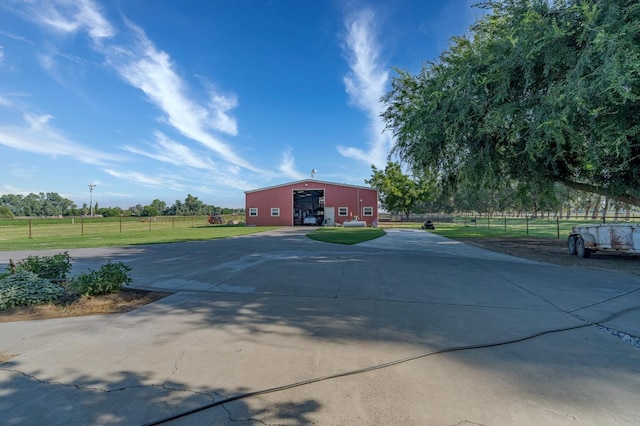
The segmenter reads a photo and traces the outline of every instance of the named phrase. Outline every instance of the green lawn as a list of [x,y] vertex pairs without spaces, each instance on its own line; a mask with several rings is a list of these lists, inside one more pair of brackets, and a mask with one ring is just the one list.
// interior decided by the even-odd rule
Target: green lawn
[[261,232],[278,227],[247,227],[243,225],[206,225],[206,219],[173,221],[169,219],[162,221],[146,222],[139,219],[126,221],[89,219],[82,221],[75,219],[72,224],[71,220],[46,221],[33,221],[30,231],[28,224],[10,225],[0,222],[0,251],[51,249],[65,249],[99,247],[167,243],[225,238]]
[[[490,237],[513,238],[539,238],[566,239],[573,226],[585,224],[598,224],[602,222],[590,220],[565,220],[545,219],[507,218],[492,218],[480,217],[474,222],[469,218],[460,217],[449,223],[434,222],[436,229],[428,231],[450,238],[485,238]],[[416,229],[420,229],[421,223],[394,224],[393,227],[402,227]],[[383,227],[388,226],[384,223]]]
[[326,227],[324,228],[320,228],[307,234],[307,237],[319,241],[341,244],[351,245],[381,237],[386,234],[384,230],[379,228],[352,228],[330,227]]
[[[491,218],[479,217],[474,221],[469,217],[455,217],[453,222],[434,222],[436,229],[428,231],[447,237],[456,239],[461,238],[486,238],[490,237],[513,238],[535,238],[566,239],[574,225],[599,224],[603,222],[596,220],[583,220],[579,219],[565,220],[545,219],[507,218],[495,217]],[[399,228],[420,229],[422,223],[381,223],[382,228]]]

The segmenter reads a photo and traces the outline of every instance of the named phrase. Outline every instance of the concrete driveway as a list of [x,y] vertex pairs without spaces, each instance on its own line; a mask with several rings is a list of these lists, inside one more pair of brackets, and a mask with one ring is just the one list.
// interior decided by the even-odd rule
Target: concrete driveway
[[[224,240],[117,248],[73,250],[74,274],[87,267],[96,268],[110,258],[131,265],[136,287],[177,291],[171,296],[133,312],[118,315],[0,324],[0,353],[19,355],[0,366],[0,423],[9,425],[146,424],[235,396],[284,386],[282,390],[239,399],[163,423],[174,425],[226,424],[413,425],[636,425],[640,416],[640,349],[636,337],[640,334],[640,278],[628,274],[563,267],[528,261],[475,248],[422,231],[392,230],[383,238],[353,246],[342,246],[308,240],[303,233],[309,229],[293,228]],[[388,364],[394,365],[288,388],[287,385]],[[26,256],[22,253],[0,253],[0,263]]]

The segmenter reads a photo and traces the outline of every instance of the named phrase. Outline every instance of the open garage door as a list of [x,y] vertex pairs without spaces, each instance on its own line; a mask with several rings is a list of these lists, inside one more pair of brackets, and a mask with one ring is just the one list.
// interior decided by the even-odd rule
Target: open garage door
[[306,189],[304,190],[293,190],[293,196],[294,216],[293,221],[294,225],[321,225],[325,219],[324,204],[324,189]]

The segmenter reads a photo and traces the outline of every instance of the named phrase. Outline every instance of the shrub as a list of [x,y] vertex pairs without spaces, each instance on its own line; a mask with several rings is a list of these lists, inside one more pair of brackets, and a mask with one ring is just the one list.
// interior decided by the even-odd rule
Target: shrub
[[16,263],[15,272],[22,271],[28,271],[33,273],[41,278],[53,281],[65,281],[69,272],[71,269],[71,258],[67,251],[51,256],[30,256]]
[[91,270],[86,273],[82,273],[72,279],[67,287],[69,291],[75,292],[84,296],[91,296],[112,293],[121,290],[124,285],[129,285],[132,281],[129,275],[130,267],[120,262],[113,263],[109,262],[101,266],[99,270]]
[[6,206],[0,206],[0,218],[5,219],[13,219],[14,217],[14,213]]
[[64,294],[65,290],[61,286],[39,276],[32,272],[26,270],[22,270],[12,274],[8,275],[0,279],[0,310],[8,309],[19,306],[26,306],[54,301]]

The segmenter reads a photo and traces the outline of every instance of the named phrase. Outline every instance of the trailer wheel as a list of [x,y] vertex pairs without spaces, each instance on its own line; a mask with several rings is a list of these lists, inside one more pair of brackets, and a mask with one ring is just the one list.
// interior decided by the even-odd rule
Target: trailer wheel
[[578,237],[576,241],[576,253],[579,257],[584,258],[589,258],[591,254],[591,250],[585,247],[585,244],[583,238],[579,237]]
[[574,235],[572,235],[568,237],[567,244],[568,250],[570,255],[576,255],[576,241],[577,237]]

